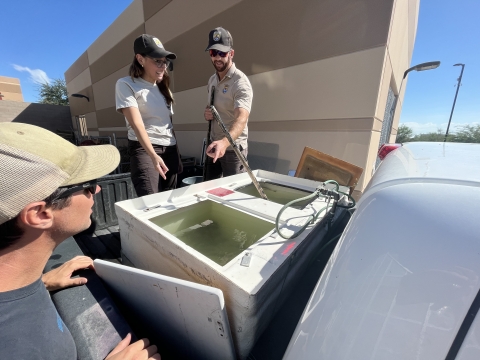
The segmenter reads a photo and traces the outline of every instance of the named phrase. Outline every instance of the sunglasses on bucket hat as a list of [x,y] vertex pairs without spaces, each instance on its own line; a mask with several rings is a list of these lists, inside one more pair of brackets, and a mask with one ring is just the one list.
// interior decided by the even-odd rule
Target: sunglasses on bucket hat
[[229,52],[230,51],[226,52],[225,52],[213,49],[211,49],[210,48],[209,53],[211,57],[216,57],[218,55],[223,58],[226,57]]
[[96,180],[92,180],[81,184],[72,185],[70,186],[60,187],[60,189],[64,190],[62,193],[55,197],[55,200],[60,200],[58,199],[66,198],[75,193],[79,191],[87,191],[93,195],[95,195],[97,188],[97,182]]

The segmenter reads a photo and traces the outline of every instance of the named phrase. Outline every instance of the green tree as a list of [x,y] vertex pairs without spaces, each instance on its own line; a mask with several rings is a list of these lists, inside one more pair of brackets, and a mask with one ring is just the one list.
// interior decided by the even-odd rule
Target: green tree
[[397,131],[396,142],[398,143],[402,143],[410,141],[413,137],[413,131],[411,128],[404,124],[400,124]]
[[473,125],[467,125],[460,127],[460,129],[454,132],[454,134],[448,136],[447,141],[457,142],[470,143],[480,143],[480,124]]
[[50,83],[45,83],[39,86],[39,94],[40,98],[39,103],[46,104],[62,105],[67,106],[69,105],[66,83],[64,79],[55,79]]
[[[443,142],[444,140],[444,132],[441,131],[443,130],[438,129],[437,132],[433,132],[415,135],[411,140],[412,141],[416,141],[435,142]],[[446,140],[448,141],[452,141],[452,140],[449,135],[449,139]]]
[[[427,133],[419,134],[412,136],[413,132],[412,129],[404,125],[400,125],[398,130],[397,137],[397,142],[404,142],[408,141],[413,142],[417,141],[432,142],[444,142],[445,133],[439,129],[435,132],[431,132]],[[452,131],[447,138],[447,142],[477,143],[480,143],[480,124],[473,125],[467,125],[459,127],[456,131]]]

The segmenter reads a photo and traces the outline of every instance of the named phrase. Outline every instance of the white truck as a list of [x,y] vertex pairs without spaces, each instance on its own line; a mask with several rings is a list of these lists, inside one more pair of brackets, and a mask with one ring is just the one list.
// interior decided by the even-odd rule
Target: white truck
[[467,360],[480,359],[480,318],[476,316],[480,305],[480,144],[436,143],[408,143],[391,152],[383,161],[371,180],[318,282],[299,321],[284,357],[285,360],[302,359],[410,359],[429,360],[448,359]]

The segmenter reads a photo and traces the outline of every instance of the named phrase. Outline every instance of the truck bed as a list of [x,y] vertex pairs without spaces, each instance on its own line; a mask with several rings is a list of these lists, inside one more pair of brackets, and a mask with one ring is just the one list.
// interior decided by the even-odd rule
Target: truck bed
[[[325,245],[321,252],[315,256],[314,260],[310,263],[307,270],[283,305],[279,309],[273,320],[261,336],[247,359],[256,360],[264,359],[273,360],[282,358],[304,308],[336,244],[335,236],[341,233],[346,225],[351,215],[349,212],[345,212],[344,216],[336,222],[323,241]],[[93,231],[86,231],[74,237],[76,243],[84,254],[94,259],[102,259],[122,264],[120,236],[118,226],[112,226],[101,230]],[[148,335],[142,333],[142,329],[135,323],[135,319],[129,318],[127,309],[117,302],[119,307],[125,318],[133,329],[137,336],[142,337]],[[162,344],[157,344],[163,359],[174,359],[178,357]]]

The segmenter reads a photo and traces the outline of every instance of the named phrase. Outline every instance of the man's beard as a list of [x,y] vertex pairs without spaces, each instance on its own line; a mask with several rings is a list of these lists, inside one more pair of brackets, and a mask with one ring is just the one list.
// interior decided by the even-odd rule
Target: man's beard
[[216,70],[217,72],[221,72],[225,71],[228,67],[230,63],[229,61],[225,63],[222,62],[222,65],[219,69],[217,66],[214,61],[213,63],[212,61],[212,64]]

